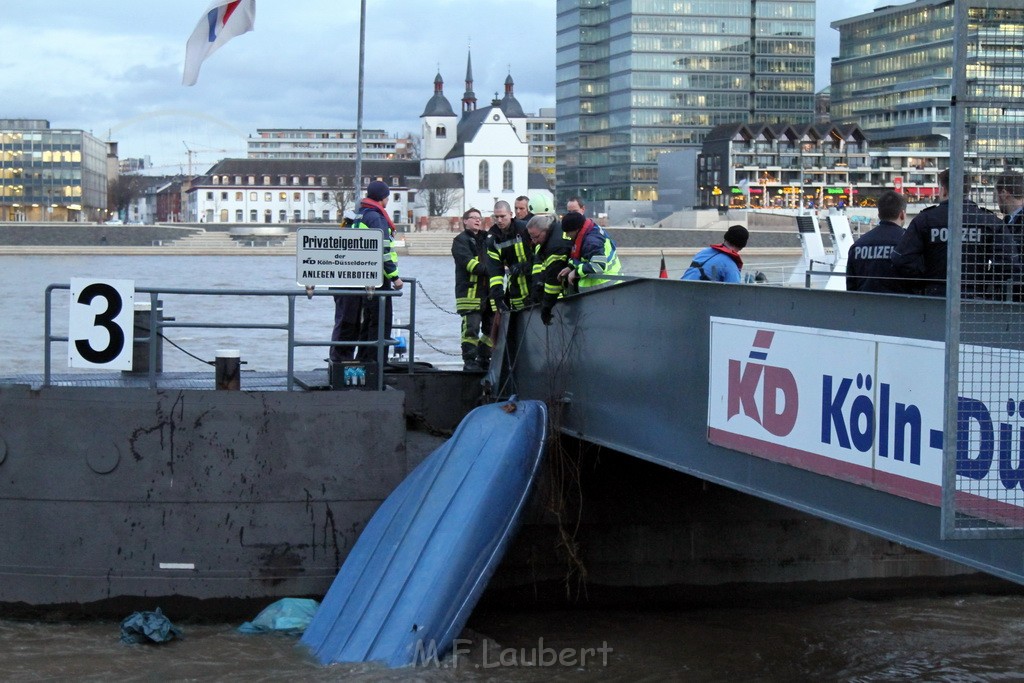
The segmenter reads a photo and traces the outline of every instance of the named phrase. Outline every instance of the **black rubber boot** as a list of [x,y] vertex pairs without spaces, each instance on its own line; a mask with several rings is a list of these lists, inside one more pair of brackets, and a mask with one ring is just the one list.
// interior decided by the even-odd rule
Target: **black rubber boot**
[[469,343],[462,343],[462,355],[464,362],[463,372],[482,372],[483,369],[478,362],[477,357],[477,346]]

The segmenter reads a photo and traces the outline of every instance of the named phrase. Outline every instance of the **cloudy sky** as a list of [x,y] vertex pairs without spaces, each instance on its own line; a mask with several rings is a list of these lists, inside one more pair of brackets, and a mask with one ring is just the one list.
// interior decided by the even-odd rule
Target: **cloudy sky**
[[[127,0],[3,0],[0,22],[0,118],[44,118],[54,127],[87,129],[102,139],[118,140],[120,157],[150,156],[158,172],[186,172],[190,156],[197,173],[224,156],[244,156],[245,138],[261,127],[355,128],[359,17],[359,3],[354,0],[257,0],[256,30],[235,39],[205,61],[196,86],[181,86],[185,44],[210,0],[152,0],[144,4]],[[515,93],[527,112],[554,105],[555,0],[367,0],[366,86],[363,125],[393,133],[418,132],[420,115],[432,92],[433,78],[440,68],[448,98],[457,109],[464,87],[467,46],[472,46],[474,89],[482,104],[499,92],[510,69],[516,84]],[[902,4],[897,0],[818,0],[816,88],[828,85],[828,63],[838,50],[838,33],[829,27],[829,22],[869,11],[883,4]]]

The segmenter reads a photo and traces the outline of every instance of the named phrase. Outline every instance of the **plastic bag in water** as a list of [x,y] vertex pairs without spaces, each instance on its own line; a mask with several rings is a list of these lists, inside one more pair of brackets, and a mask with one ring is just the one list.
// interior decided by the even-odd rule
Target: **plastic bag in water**
[[273,603],[267,607],[251,622],[244,622],[237,630],[242,633],[263,633],[275,631],[300,635],[310,623],[319,605],[317,601],[312,599],[284,598]]
[[155,611],[135,612],[121,622],[121,641],[128,644],[137,644],[149,642],[156,643],[162,643],[167,642],[183,635],[182,631],[173,625],[158,607]]

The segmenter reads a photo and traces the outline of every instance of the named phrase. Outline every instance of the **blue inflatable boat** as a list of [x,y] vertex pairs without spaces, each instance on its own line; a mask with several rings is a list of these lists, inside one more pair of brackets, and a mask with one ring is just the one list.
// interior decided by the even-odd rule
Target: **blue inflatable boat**
[[417,664],[426,652],[444,657],[461,631],[512,538],[544,450],[547,426],[547,407],[538,400],[511,401],[481,406],[468,414],[450,439],[422,462],[384,502],[360,536],[302,638],[321,663],[378,661],[393,667]]

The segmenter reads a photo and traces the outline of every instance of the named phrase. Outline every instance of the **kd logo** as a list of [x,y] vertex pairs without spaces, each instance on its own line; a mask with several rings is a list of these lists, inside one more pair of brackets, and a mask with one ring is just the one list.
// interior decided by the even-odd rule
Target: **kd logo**
[[[794,428],[799,407],[798,389],[794,376],[788,369],[755,362],[742,363],[736,360],[730,360],[728,373],[727,418],[730,419],[741,412],[755,421],[770,433],[779,437],[788,435]],[[749,357],[756,360],[766,360],[768,350],[773,342],[774,332],[760,330],[756,334]],[[758,386],[761,386],[760,406],[757,393]]]

